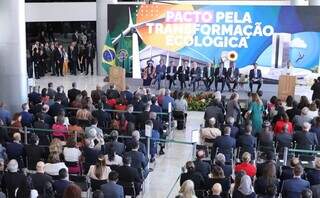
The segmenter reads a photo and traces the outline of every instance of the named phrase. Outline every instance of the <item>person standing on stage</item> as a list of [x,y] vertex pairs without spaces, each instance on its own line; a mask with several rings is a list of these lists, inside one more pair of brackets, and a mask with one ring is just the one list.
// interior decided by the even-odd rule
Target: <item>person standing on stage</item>
[[159,61],[160,64],[156,66],[155,71],[155,79],[153,83],[154,85],[157,81],[157,87],[158,91],[160,89],[161,81],[162,80],[166,77],[165,76],[166,66],[163,59],[160,59],[160,63]]
[[186,61],[185,61],[182,66],[179,66],[178,70],[177,74],[178,72],[178,76],[180,83],[181,90],[185,89],[183,88],[186,87],[186,81],[189,81],[189,72],[190,70],[188,66],[188,62]]
[[254,63],[254,68],[250,70],[249,75],[249,82],[250,92],[252,93],[253,84],[258,84],[257,91],[257,93],[260,89],[262,84],[262,74],[260,69],[257,69],[257,63]]
[[215,91],[217,91],[219,81],[220,82],[222,83],[221,92],[223,92],[225,84],[226,74],[226,68],[224,68],[224,62],[221,60],[220,64],[219,62],[219,67],[215,69]]
[[[229,67],[227,71],[226,82],[230,93],[232,91],[234,92],[238,84],[239,78],[239,69],[235,67],[235,62],[231,61]],[[230,83],[234,83],[232,90],[230,84]]]
[[170,61],[170,63],[168,67],[167,68],[167,80],[169,80],[169,89],[171,89],[173,83],[174,87],[175,85],[175,81],[176,77],[177,67],[176,68],[175,63],[174,61]]
[[56,74],[58,77],[60,73],[61,76],[65,76],[63,74],[63,70],[64,56],[62,48],[62,44],[59,44],[57,48],[55,49],[55,53],[53,54],[55,54],[54,58],[55,57],[56,70]]
[[193,87],[193,92],[195,92],[196,83],[200,81],[201,79],[201,68],[199,67],[198,66],[196,62],[193,62],[192,65],[192,67],[190,71],[191,81],[191,83]]
[[36,79],[40,79],[40,59],[41,59],[40,55],[39,48],[34,48],[32,54],[34,66],[34,71],[35,77]]
[[70,71],[71,75],[77,75],[77,71],[78,59],[78,54],[77,49],[74,43],[71,43],[71,44],[68,49],[68,55]]
[[92,76],[94,72],[93,71],[93,61],[95,57],[95,51],[94,47],[93,47],[91,42],[89,41],[87,46],[85,50],[86,67],[86,75],[88,75],[89,71],[89,65],[91,70],[91,74]]
[[206,87],[206,90],[209,91],[214,79],[214,66],[213,68],[211,63],[209,63],[208,62],[207,67],[204,67],[203,72],[203,80]]
[[155,70],[153,65],[154,63],[154,61],[150,59],[150,60],[147,61],[147,65],[144,69],[143,76],[143,86],[150,86],[152,80],[154,75],[154,70]]
[[86,64],[85,53],[85,49],[84,45],[81,44],[79,47],[78,62],[79,62],[78,65],[79,66],[78,69],[81,73],[81,74],[85,72],[86,68],[85,70]]

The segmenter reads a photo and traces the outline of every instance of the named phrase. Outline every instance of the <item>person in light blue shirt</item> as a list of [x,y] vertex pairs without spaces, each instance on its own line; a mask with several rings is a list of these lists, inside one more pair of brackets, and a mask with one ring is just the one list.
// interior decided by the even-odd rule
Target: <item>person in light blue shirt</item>
[[174,100],[170,95],[170,91],[171,90],[167,89],[165,91],[165,96],[163,97],[162,110],[164,112],[168,112],[169,103],[171,103],[173,109],[174,107]]

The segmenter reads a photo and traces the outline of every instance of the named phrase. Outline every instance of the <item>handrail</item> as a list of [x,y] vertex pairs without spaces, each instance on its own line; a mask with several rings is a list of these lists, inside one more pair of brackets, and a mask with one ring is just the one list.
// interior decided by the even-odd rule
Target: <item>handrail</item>
[[181,175],[182,174],[180,174],[172,186],[167,196],[167,198],[169,198],[174,189],[174,188],[180,179]]
[[[103,109],[104,111],[109,112],[114,112],[123,113],[127,112],[126,110],[122,110],[110,109]],[[64,107],[64,109],[69,110],[78,110],[81,108],[69,107]],[[160,115],[167,115],[170,113],[166,112],[153,112]],[[131,113],[140,114],[138,113],[143,113],[143,111],[134,111]]]
[[304,153],[315,154],[319,154],[320,156],[320,150],[318,151],[314,150],[310,150],[296,149],[288,149],[289,152],[295,152]]
[[[162,139],[150,138],[148,139],[153,140],[159,142],[170,143],[185,144],[190,145],[194,145],[194,142],[189,142],[181,141],[172,139],[166,140],[168,139]],[[36,128],[24,127],[26,128],[20,127],[22,128],[16,127],[4,126],[0,126],[0,128],[13,129],[25,129],[29,131],[39,131],[52,132],[55,130],[51,129],[46,129]],[[122,138],[126,138],[129,139],[133,137],[131,136],[119,135],[118,137]],[[111,135],[107,134],[104,134],[104,137],[108,137]],[[147,139],[147,137],[142,137],[139,139]]]

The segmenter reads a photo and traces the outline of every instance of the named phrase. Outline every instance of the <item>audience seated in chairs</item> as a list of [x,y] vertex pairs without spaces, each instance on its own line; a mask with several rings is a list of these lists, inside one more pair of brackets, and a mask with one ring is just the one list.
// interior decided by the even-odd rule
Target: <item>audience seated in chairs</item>
[[179,192],[179,195],[176,197],[183,198],[188,197],[193,198],[197,198],[197,197],[195,193],[195,189],[194,185],[195,186],[192,180],[185,180],[181,185]]
[[95,164],[97,159],[98,159],[99,153],[100,155],[100,150],[94,148],[94,143],[90,140],[92,139],[85,139],[85,145],[83,149],[82,153],[84,164],[84,173],[86,174],[89,170],[90,166]]
[[67,166],[70,174],[79,174],[81,173],[80,158],[82,154],[80,150],[76,146],[77,143],[76,142],[74,138],[68,138],[67,141],[66,145],[63,149],[63,154],[65,163]]
[[248,124],[247,126],[246,124],[246,129],[244,134],[239,136],[239,137],[237,140],[237,148],[239,148],[239,156],[242,156],[244,152],[248,152],[252,155],[250,156],[254,161],[255,157],[255,149],[257,146],[257,142],[256,138],[252,135],[252,125]]
[[116,152],[113,146],[109,147],[107,154],[105,156],[106,165],[111,167],[112,169],[112,166],[121,166],[123,165],[122,158],[122,157],[117,154],[116,153]]
[[212,186],[211,191],[212,192],[211,195],[207,196],[207,198],[221,198],[220,194],[222,193],[222,187],[220,183],[216,183]]
[[113,147],[113,148],[117,155],[122,156],[125,152],[125,145],[122,143],[118,141],[118,135],[119,135],[117,130],[113,130],[112,132],[111,130],[109,141],[105,141],[104,150],[104,154],[106,154],[108,153],[110,148]]
[[36,168],[37,162],[38,162],[44,159],[45,155],[45,151],[43,147],[39,147],[39,138],[37,135],[33,134],[32,134],[30,138],[30,145],[25,145],[24,147],[26,155],[27,163],[27,168],[30,170],[36,170]]
[[18,162],[19,166],[20,169],[24,168],[24,164],[23,159],[25,155],[24,145],[22,144],[21,143],[21,137],[20,133],[14,133],[13,136],[13,142],[11,142],[7,143],[6,147],[6,151],[8,158],[8,160],[14,159]]
[[60,161],[60,157],[58,153],[50,153],[48,159],[48,163],[46,163],[44,169],[45,173],[46,173],[54,178],[54,179],[58,177],[59,175],[59,171],[62,169],[66,169],[68,172],[68,169],[64,162],[62,162]]
[[270,163],[265,164],[263,168],[262,175],[263,176],[258,177],[254,184],[255,193],[259,196],[264,197],[275,197],[278,192],[280,188],[279,181],[277,178],[276,167],[274,163],[272,162],[268,162]]
[[206,156],[205,155],[205,151],[203,150],[198,150],[196,154],[196,160],[193,162],[195,166],[195,170],[196,172],[200,172],[202,176],[204,179],[208,178],[208,176],[210,172],[211,168],[209,163],[205,161],[204,160]]
[[132,150],[126,153],[126,155],[130,156],[132,161],[131,164],[132,167],[137,169],[143,176],[143,178],[146,178],[148,174],[149,170],[147,170],[148,160],[143,153],[139,151],[139,143],[135,141],[133,141],[132,144]]
[[200,135],[201,141],[204,145],[206,142],[206,146],[207,144],[211,145],[218,136],[221,136],[221,132],[220,129],[215,127],[216,121],[214,117],[213,117],[209,119],[208,123],[208,127],[202,128],[200,130]]
[[[182,186],[185,181],[190,180],[194,183],[194,190],[196,191],[200,190],[204,190],[205,188],[205,181],[200,172],[198,172],[195,170],[195,166],[193,162],[192,161],[188,161],[185,167],[187,171],[186,173],[182,173],[180,177],[180,186]],[[196,196],[201,195],[201,193],[200,193]]]
[[252,184],[252,180],[250,176],[246,175],[246,173],[245,172],[241,172],[237,174],[235,180],[235,184],[234,189],[232,194],[232,198],[255,198],[256,196],[255,192],[254,192]]
[[216,140],[214,146],[215,147],[212,147],[211,155],[211,159],[213,160],[215,155],[215,153],[223,153],[225,157],[227,163],[231,164],[233,159],[233,149],[235,149],[236,145],[236,141],[234,138],[230,137],[231,132],[231,128],[230,127],[226,127],[225,126],[223,135],[219,136]]
[[212,186],[217,183],[221,184],[222,188],[221,197],[226,198],[230,197],[229,196],[229,190],[231,185],[231,181],[229,177],[226,177],[222,168],[216,165],[215,164],[212,168],[211,177],[207,179],[206,184],[208,190],[211,189]]
[[233,170],[232,169],[232,165],[226,165],[225,162],[226,160],[224,154],[220,153],[218,153],[215,157],[214,161],[214,165],[221,167],[223,170],[225,177],[230,178],[232,174]]

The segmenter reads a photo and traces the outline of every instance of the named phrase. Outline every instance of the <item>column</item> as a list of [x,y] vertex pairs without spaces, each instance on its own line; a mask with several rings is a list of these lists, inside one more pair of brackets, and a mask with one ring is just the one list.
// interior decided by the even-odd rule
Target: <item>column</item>
[[320,6],[320,0],[309,0],[309,5],[312,6]]
[[96,25],[97,31],[96,29],[97,39],[97,74],[100,75],[106,75],[106,73],[102,68],[101,66],[102,62],[102,51],[107,33],[108,29],[108,9],[107,11],[108,4],[111,4],[116,3],[116,0],[96,0],[96,13],[97,11]]
[[291,5],[298,6],[307,6],[308,4],[308,0],[291,0]]
[[3,100],[7,106],[8,109],[13,112],[21,111],[21,104],[27,101],[27,79],[26,56],[26,43],[25,10],[25,0],[0,0],[0,62],[0,100]]

